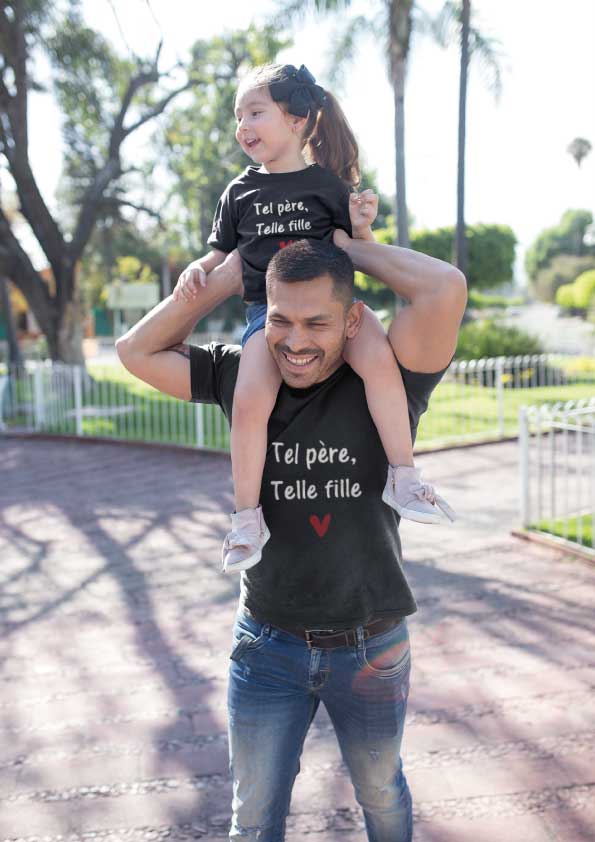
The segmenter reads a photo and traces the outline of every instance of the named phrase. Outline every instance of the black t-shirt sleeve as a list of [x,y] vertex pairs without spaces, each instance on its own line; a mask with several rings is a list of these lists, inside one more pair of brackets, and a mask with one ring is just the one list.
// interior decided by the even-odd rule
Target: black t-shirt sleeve
[[237,210],[231,185],[229,185],[218,201],[213,222],[212,231],[207,241],[208,245],[215,249],[228,253],[232,251],[236,248],[238,240],[237,228],[238,224],[237,215]]
[[409,414],[412,432],[412,438],[415,439],[416,432],[420,417],[427,409],[430,397],[434,389],[442,379],[448,367],[433,373],[423,373],[410,371],[404,367],[399,363],[399,365],[407,397]]
[[349,197],[352,189],[344,182],[337,178],[335,206],[333,210],[333,216],[332,223],[335,228],[339,228],[345,231],[352,237],[352,228],[349,213]]
[[211,404],[219,404],[227,414],[231,407],[239,363],[241,349],[237,346],[227,346],[214,342],[206,346],[190,346],[190,365],[192,402]]

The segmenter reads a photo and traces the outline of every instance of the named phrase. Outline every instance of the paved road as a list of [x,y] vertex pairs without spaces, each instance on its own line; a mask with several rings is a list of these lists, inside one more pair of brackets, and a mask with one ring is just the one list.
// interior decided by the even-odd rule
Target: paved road
[[[0,841],[55,842],[169,840],[220,840],[227,835],[230,795],[227,767],[225,682],[238,581],[218,573],[219,549],[231,500],[229,463],[225,457],[111,444],[0,440],[0,592],[3,632],[0,653]],[[515,445],[506,443],[419,457],[426,474],[438,483],[463,516],[453,527],[403,526],[407,570],[421,609],[411,621],[415,665],[403,756],[415,801],[415,842],[584,842],[595,839],[595,663],[592,566],[508,537],[517,516]],[[328,718],[321,709],[310,731],[293,801],[287,842],[365,842],[361,818],[343,769]]]
[[528,306],[519,308],[514,314],[505,315],[503,321],[507,324],[517,327],[539,338],[545,351],[555,353],[565,353],[592,356],[595,352],[595,329],[593,324],[577,317],[571,317],[559,314],[559,310],[555,305],[535,301]]

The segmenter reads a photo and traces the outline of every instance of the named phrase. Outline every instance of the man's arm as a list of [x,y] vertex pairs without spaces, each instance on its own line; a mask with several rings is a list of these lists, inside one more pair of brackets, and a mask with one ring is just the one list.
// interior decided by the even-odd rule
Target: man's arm
[[397,313],[389,328],[388,335],[396,357],[405,368],[417,372],[435,372],[447,367],[455,351],[459,327],[463,316],[467,299],[466,280],[462,273],[452,265],[424,254],[400,247],[350,239],[344,236],[334,238],[336,243],[347,251],[357,269],[382,281],[397,294],[410,302]]
[[231,295],[242,293],[241,263],[238,254],[234,251],[210,273],[208,286],[191,302],[175,301],[170,296],[155,307],[122,337],[116,341],[116,349],[121,362],[132,374],[160,391],[185,401],[191,399],[190,360],[187,347],[182,344],[198,320]]

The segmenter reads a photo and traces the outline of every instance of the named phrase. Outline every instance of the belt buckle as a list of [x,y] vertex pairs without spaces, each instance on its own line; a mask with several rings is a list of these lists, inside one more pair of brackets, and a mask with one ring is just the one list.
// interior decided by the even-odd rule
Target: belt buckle
[[308,649],[311,650],[313,646],[312,639],[312,635],[320,634],[325,633],[332,635],[337,633],[337,630],[331,629],[304,629],[304,634],[306,641]]

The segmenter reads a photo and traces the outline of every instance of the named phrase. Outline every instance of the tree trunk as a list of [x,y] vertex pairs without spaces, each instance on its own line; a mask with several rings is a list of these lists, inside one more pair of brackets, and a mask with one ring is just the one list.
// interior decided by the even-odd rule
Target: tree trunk
[[8,281],[5,277],[0,275],[0,304],[5,316],[8,348],[8,363],[9,369],[22,367],[23,363],[22,355],[17,340],[16,329],[8,285]]
[[397,240],[398,246],[409,247],[410,243],[409,237],[406,195],[405,162],[405,128],[404,95],[406,64],[406,60],[399,60],[395,69],[394,83],[395,153],[396,187],[396,208]]
[[406,74],[412,24],[412,12],[413,0],[390,0],[389,7],[389,64],[394,96],[394,135],[395,149],[397,242],[399,246],[409,247],[409,239],[405,179],[405,123],[404,100]]
[[82,344],[83,336],[84,314],[79,301],[75,300],[67,303],[57,331],[57,354],[51,358],[59,360],[65,363],[84,367],[85,363]]
[[458,268],[466,275],[467,271],[467,245],[465,221],[465,150],[466,128],[466,104],[469,57],[469,33],[471,0],[463,0],[462,5],[460,67],[459,106],[458,141],[457,205],[457,219],[455,245],[455,261]]
[[[41,330],[46,338],[48,346],[48,354],[51,360],[77,365],[84,365],[84,358],[82,345],[84,312],[81,305],[78,287],[74,282],[74,278],[61,278],[63,288],[67,287],[73,291],[73,299],[58,301],[55,297],[38,295],[28,295],[27,299],[32,312]],[[17,285],[24,292],[21,285]]]

